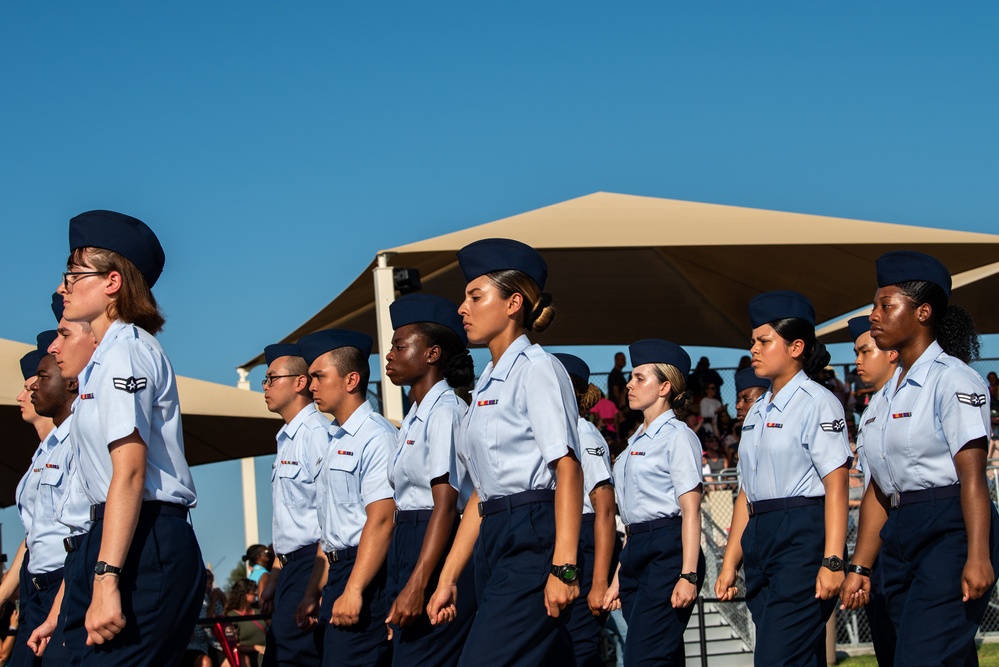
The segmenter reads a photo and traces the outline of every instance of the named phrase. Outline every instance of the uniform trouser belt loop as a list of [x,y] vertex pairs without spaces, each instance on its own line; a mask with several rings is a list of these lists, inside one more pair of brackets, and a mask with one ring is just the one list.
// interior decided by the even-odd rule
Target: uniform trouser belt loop
[[501,497],[494,498],[478,503],[480,517],[501,512],[508,512],[517,507],[538,502],[554,502],[555,496],[555,490],[541,489],[521,492]]
[[302,547],[296,550],[286,554],[280,554],[277,557],[283,565],[309,555],[315,556],[317,547],[316,543]]
[[355,547],[344,548],[346,549],[333,550],[325,553],[328,561],[331,566],[334,562],[339,562],[355,559],[359,548]]
[[680,515],[665,517],[652,520],[630,524],[625,527],[625,531],[628,536],[640,533],[650,532],[653,530],[678,522],[682,520]]
[[806,497],[796,496],[793,497],[765,500],[754,502],[747,502],[747,508],[750,517],[760,514],[776,511],[794,509],[809,506],[824,505],[824,497]]
[[72,535],[64,538],[63,542],[65,551],[68,553],[74,552],[81,547],[84,538],[86,534],[82,534]]
[[[177,504],[158,501],[143,501],[141,505],[140,515],[148,517],[160,515],[180,517],[186,519],[188,514],[188,507]],[[90,516],[92,521],[104,519],[106,503],[99,504],[91,505],[90,512]]]
[[46,573],[31,575],[31,581],[36,590],[40,591],[46,588],[52,584],[62,580],[64,572],[64,568],[59,568],[59,569]]
[[897,508],[903,505],[960,497],[961,489],[960,484],[954,484],[949,486],[923,489],[917,491],[899,492],[891,494],[890,498],[891,508]]
[[430,520],[433,510],[403,510],[395,509],[394,522],[396,524],[410,522],[426,522]]
[[587,523],[594,523],[595,519],[595,513],[584,513],[582,516],[582,523],[586,524]]

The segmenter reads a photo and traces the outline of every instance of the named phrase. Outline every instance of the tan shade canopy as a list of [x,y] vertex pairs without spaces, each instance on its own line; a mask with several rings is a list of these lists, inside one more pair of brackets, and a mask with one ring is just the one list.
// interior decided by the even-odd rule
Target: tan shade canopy
[[[282,423],[278,416],[267,411],[261,393],[179,376],[178,388],[183,419],[186,456],[189,464],[193,465],[267,454],[275,451],[275,436]],[[5,435],[4,454],[0,459],[0,507],[13,504],[16,485],[26,470],[39,444],[35,429],[22,421],[16,397],[24,383],[18,361],[33,346],[0,338],[0,428]]]
[[[547,290],[553,294],[558,311],[556,323],[537,340],[546,345],[623,344],[646,337],[662,337],[684,345],[746,347],[750,332],[746,306],[752,296],[773,289],[794,289],[808,296],[815,306],[818,323],[837,318],[870,302],[876,289],[874,260],[886,250],[911,249],[934,254],[956,274],[999,261],[999,236],[956,231],[608,193],[596,193],[471,228],[390,249],[389,265],[420,270],[424,291],[460,301],[466,284],[456,263],[455,251],[474,240],[492,237],[514,238],[541,250],[550,267]],[[289,343],[308,333],[332,327],[360,330],[377,338],[372,274],[375,262],[327,306],[283,339]],[[991,301],[971,304],[973,314],[992,309]],[[248,368],[263,363],[263,354],[243,364]]]

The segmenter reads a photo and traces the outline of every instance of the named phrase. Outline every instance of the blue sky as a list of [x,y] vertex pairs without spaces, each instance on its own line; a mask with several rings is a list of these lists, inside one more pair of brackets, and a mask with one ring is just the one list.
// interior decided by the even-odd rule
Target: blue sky
[[[65,262],[67,219],[90,208],[113,208],[143,218],[156,230],[167,252],[166,270],[155,291],[169,319],[161,339],[179,374],[232,384],[235,366],[310,317],[358,275],[378,249],[436,235],[600,190],[995,233],[999,175],[999,4],[983,2],[953,3],[632,2],[470,3],[53,2],[0,4],[0,196],[4,234],[1,337],[25,341],[50,324],[47,302]],[[225,463],[196,470],[202,501],[194,520],[206,557],[227,574],[243,549],[238,463]],[[1,512],[5,552],[21,534],[15,514]],[[266,496],[269,463],[258,463],[261,495]],[[606,349],[587,352],[594,367],[606,366]],[[731,363],[741,352],[711,354],[714,362]]]

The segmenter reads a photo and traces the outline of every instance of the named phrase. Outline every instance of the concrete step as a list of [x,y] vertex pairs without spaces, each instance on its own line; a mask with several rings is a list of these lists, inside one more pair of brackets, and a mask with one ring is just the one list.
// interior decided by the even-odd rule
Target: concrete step
[[[736,653],[745,651],[745,646],[741,639],[734,638],[710,640],[707,644],[707,654],[710,656],[727,653]],[[685,651],[687,656],[696,655],[700,656],[700,650],[699,643],[696,639],[693,641],[688,641],[685,634]]]
[[[707,627],[727,625],[725,619],[717,612],[705,612],[705,626]],[[696,627],[698,622],[698,615],[695,610],[690,619],[687,627]]]
[[[725,653],[727,654],[711,655],[708,662],[709,667],[753,667],[753,653]],[[691,656],[689,652],[686,654],[685,667],[701,667],[701,660],[699,656]]]
[[[705,634],[708,641],[723,639],[730,639],[736,636],[730,627],[726,625],[717,625],[715,626],[705,626]],[[699,642],[699,629],[691,618],[691,622],[684,633],[684,642]]]

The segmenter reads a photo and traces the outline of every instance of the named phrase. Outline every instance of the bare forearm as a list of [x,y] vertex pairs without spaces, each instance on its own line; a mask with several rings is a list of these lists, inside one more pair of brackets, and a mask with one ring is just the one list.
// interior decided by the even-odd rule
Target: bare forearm
[[681,509],[682,573],[696,572],[700,553],[701,521],[700,505],[701,501],[701,494],[699,490],[684,493],[678,500]]
[[431,576],[444,554],[451,536],[457,512],[457,492],[447,482],[433,486],[434,508],[423,541],[418,559],[410,578],[409,583],[416,584],[420,590],[425,589]]
[[389,499],[372,502],[366,509],[367,517],[361,535],[354,565],[345,588],[360,593],[364,591],[384,564],[387,554],[393,528],[394,501]]
[[570,454],[559,459],[556,468],[555,518],[556,530],[553,560],[555,564],[575,563],[577,558],[579,534],[582,512],[582,472],[579,462]]
[[825,491],[824,517],[825,521],[825,537],[824,556],[830,556],[836,555],[843,558],[846,542],[848,503],[848,469],[844,466],[829,473],[823,480]]
[[968,539],[968,558],[989,560],[989,539],[991,516],[990,500],[984,471],[985,467],[985,449],[986,441],[982,438],[979,447],[977,441],[968,444],[954,458],[961,489],[961,505]]
[[8,571],[0,584],[0,603],[9,601],[18,589],[20,581],[19,582],[20,571],[26,550],[26,542],[22,540],[18,547],[15,557]]
[[141,508],[146,469],[146,448],[136,433],[110,446],[113,471],[107,495],[101,544],[98,560],[104,561],[113,566],[120,567],[124,565],[138,521]]
[[473,492],[465,508],[455,539],[447,556],[440,577],[441,583],[456,584],[459,577],[471,558],[480,529],[481,519],[477,510],[479,499],[477,492]]
[[741,540],[749,521],[746,493],[740,489],[733,507],[733,515],[723,562],[723,567],[730,567],[734,570],[738,570],[743,560],[743,551],[741,545]]
[[616,539],[615,506],[613,486],[607,485],[595,489],[591,496],[595,511],[594,524],[594,553],[593,580],[594,584],[607,584],[610,576],[610,568]]
[[865,492],[861,503],[857,542],[851,562],[868,568],[872,567],[881,546],[880,532],[888,517],[887,500],[873,480]]

